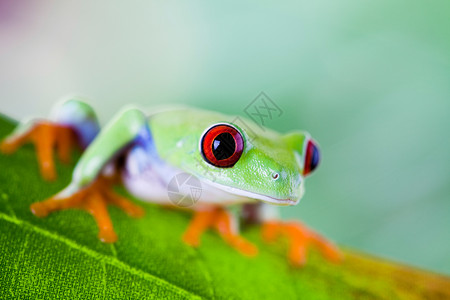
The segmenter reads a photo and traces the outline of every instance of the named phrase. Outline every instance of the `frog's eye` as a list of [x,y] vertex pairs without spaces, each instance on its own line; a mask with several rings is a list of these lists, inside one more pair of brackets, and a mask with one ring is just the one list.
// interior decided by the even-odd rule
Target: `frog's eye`
[[217,167],[227,168],[233,166],[240,158],[243,152],[244,142],[241,133],[235,128],[230,125],[224,124],[219,124],[211,127],[202,135],[200,146],[203,157],[205,161]]
[[304,165],[304,170],[303,175],[305,176],[309,174],[315,170],[319,163],[320,159],[320,153],[318,148],[315,142],[311,140],[309,140],[307,145],[306,146],[306,153]]

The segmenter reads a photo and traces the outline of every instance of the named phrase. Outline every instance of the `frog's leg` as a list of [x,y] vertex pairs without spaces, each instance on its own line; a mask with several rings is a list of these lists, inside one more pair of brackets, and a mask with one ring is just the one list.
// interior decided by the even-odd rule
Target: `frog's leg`
[[62,191],[49,199],[31,204],[31,210],[36,216],[43,217],[53,211],[71,208],[81,208],[92,214],[96,221],[99,228],[99,238],[105,242],[115,242],[117,237],[107,210],[107,204],[112,204],[118,206],[132,216],[143,216],[143,210],[126,199],[115,194],[112,190],[113,185],[119,183],[119,177],[114,165],[115,159],[140,137],[150,138],[145,116],[137,109],[130,108],[118,114],[98,135],[82,155],[74,170],[71,183]]
[[258,249],[254,245],[247,241],[239,235],[237,218],[234,214],[222,207],[204,207],[199,209],[195,210],[194,216],[186,231],[183,236],[183,241],[190,245],[195,247],[200,244],[200,238],[203,232],[210,228],[212,228],[216,230],[224,240],[224,241],[243,254],[249,256],[253,256],[258,253]]
[[343,257],[337,246],[303,224],[297,221],[281,221],[278,216],[277,207],[269,204],[259,204],[258,206],[248,207],[250,208],[258,210],[258,221],[262,223],[262,238],[267,242],[273,242],[280,237],[285,237],[288,241],[288,260],[295,266],[301,266],[306,263],[307,251],[310,246],[316,246],[324,256],[324,257],[333,262],[339,262]]
[[3,140],[0,146],[0,151],[6,154],[13,153],[24,144],[30,142],[34,144],[36,148],[38,160],[42,177],[48,180],[52,180],[56,178],[55,168],[53,158],[53,154],[55,147],[60,160],[66,163],[70,162],[70,151],[72,147],[85,148],[98,132],[99,128],[98,122],[95,113],[89,105],[75,98],[70,98],[61,102],[54,107],[51,119],[49,120],[40,119],[28,120],[19,124],[13,132]]

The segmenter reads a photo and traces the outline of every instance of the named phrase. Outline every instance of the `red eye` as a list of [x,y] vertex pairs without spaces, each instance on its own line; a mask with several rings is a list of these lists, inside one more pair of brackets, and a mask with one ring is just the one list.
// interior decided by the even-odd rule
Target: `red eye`
[[201,151],[205,161],[215,166],[226,168],[231,167],[238,161],[241,156],[243,151],[244,143],[242,136],[238,130],[229,125],[220,124],[210,127],[204,134],[201,141]]
[[320,159],[320,154],[319,150],[317,146],[314,142],[310,140],[307,145],[306,148],[306,154],[304,168],[304,172],[303,172],[305,176],[309,174],[315,170],[319,163]]

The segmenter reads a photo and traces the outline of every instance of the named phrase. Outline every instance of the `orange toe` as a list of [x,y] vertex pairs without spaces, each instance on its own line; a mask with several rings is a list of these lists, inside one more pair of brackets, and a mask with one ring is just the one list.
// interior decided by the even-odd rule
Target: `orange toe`
[[186,232],[182,237],[182,240],[188,245],[194,247],[198,247],[200,244],[200,240],[199,235],[190,232]]
[[74,130],[68,127],[47,121],[37,121],[30,129],[23,133],[9,137],[0,144],[0,151],[6,154],[9,154],[14,152],[24,144],[30,142],[34,144],[42,177],[47,180],[56,180],[56,174],[53,155],[55,150],[57,148],[59,157],[63,162],[70,162],[70,149],[76,146],[79,148],[79,142]]
[[30,208],[33,214],[38,217],[46,217],[49,213],[49,211],[44,203],[40,202],[37,202],[30,205]]
[[0,152],[4,153],[5,154],[9,154],[13,153],[16,149],[16,148],[12,142],[7,140],[5,140],[0,143]]
[[118,239],[117,235],[112,229],[110,230],[100,230],[98,236],[99,240],[105,243],[115,243]]
[[40,172],[41,170],[41,175],[45,180],[49,181],[53,181],[57,179],[55,168],[53,164],[53,160],[51,163],[48,161],[42,161],[40,165],[41,167]]
[[262,232],[262,236],[265,241],[272,242],[279,236],[284,236],[288,241],[288,259],[291,264],[295,266],[303,266],[306,262],[308,248],[312,245],[317,247],[324,257],[333,262],[337,262],[341,261],[343,257],[337,246],[299,222],[290,222],[284,223],[280,221],[272,221],[263,223]]
[[74,131],[68,127],[58,126],[55,130],[56,147],[57,147],[59,159],[64,163],[70,163],[71,157],[70,158],[71,152],[72,147],[79,147],[79,143]]
[[139,218],[145,215],[145,211],[139,206],[131,202],[127,199],[116,194],[110,189],[104,187],[103,192],[108,198],[110,202],[111,203],[117,206],[127,213],[130,217]]
[[236,221],[231,214],[222,208],[217,207],[211,209],[200,211],[195,211],[194,216],[186,231],[183,236],[183,241],[187,244],[195,247],[199,245],[201,236],[208,228],[215,228],[225,242],[241,253],[247,256],[255,256],[258,252],[258,248],[239,235],[236,229],[238,227],[233,223]]
[[182,238],[184,242],[191,246],[196,247],[200,245],[200,238],[204,231],[206,231],[212,224],[216,213],[215,210],[206,210],[202,211],[196,211],[187,229]]
[[130,205],[127,207],[126,208],[122,208],[130,217],[139,218],[143,217],[145,214],[145,213],[144,209],[129,202]]
[[328,260],[332,262],[337,263],[341,262],[344,258],[344,255],[334,243],[328,240],[314,232],[313,231],[310,235],[312,240],[322,253]]
[[262,227],[262,236],[263,240],[270,243],[275,241],[279,233],[280,229],[277,222],[265,222]]
[[3,140],[0,144],[0,151],[5,154],[10,154],[14,152],[23,145],[29,141],[30,141],[31,137],[34,127],[33,127],[27,131],[23,132],[22,134],[16,135],[14,134]]
[[239,236],[237,236],[232,238],[229,242],[233,247],[241,253],[247,256],[252,257],[257,255],[259,251],[257,247],[243,238]]
[[[34,203],[30,207],[32,212],[39,217],[45,217],[51,212],[71,208],[75,208],[82,209],[90,213],[94,218],[99,229],[98,237],[103,242],[112,243],[118,240],[117,235],[114,230],[107,208],[107,204],[115,204],[130,214],[135,216],[139,216],[143,214],[143,209],[133,204],[126,199],[115,194],[111,191],[113,180],[101,176],[87,187],[68,197],[64,198],[59,198],[53,197],[43,201]],[[120,204],[117,203],[117,199],[120,199]]]
[[307,248],[307,244],[304,239],[297,239],[299,240],[295,240],[291,241],[291,244],[288,251],[288,259],[291,264],[295,266],[301,266],[305,265],[306,261]]

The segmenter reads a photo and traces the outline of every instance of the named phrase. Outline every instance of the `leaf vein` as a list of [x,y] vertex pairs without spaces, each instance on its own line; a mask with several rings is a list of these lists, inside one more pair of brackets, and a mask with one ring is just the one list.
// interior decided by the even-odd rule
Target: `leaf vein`
[[49,238],[60,242],[93,258],[109,264],[124,271],[142,278],[149,282],[154,281],[172,288],[180,295],[190,296],[192,298],[201,299],[200,296],[181,287],[173,283],[167,281],[154,275],[131,266],[121,261],[114,257],[104,255],[77,243],[74,241],[62,236],[57,235],[45,229],[39,227],[26,221],[8,215],[4,213],[0,212],[0,218],[8,222],[13,223],[20,227],[23,227]]
[[193,256],[197,258],[197,260],[199,263],[199,270],[200,268],[203,272],[205,276],[208,283],[209,291],[211,295],[211,299],[216,299],[214,287],[212,277],[210,272],[206,265],[205,265],[203,256],[201,255],[199,251],[194,248],[190,248],[193,253]]

